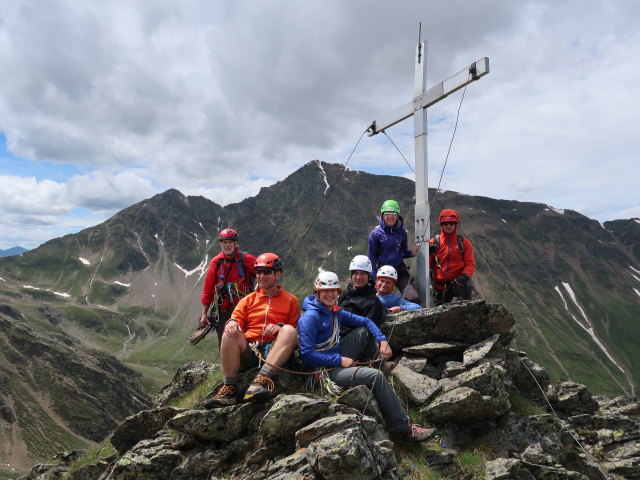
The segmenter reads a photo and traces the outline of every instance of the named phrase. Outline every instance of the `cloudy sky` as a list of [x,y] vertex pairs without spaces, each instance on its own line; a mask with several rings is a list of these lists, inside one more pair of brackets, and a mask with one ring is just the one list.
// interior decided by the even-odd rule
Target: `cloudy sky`
[[[422,21],[422,39],[428,41],[429,87],[487,55],[492,72],[466,89],[455,139],[440,188],[496,198],[540,202],[562,209],[573,209],[599,221],[640,216],[640,170],[637,159],[640,154],[640,1],[568,1],[452,0],[446,2],[419,0],[396,2],[369,0],[280,1],[158,0],[83,2],[72,0],[2,0],[0,10],[0,250],[18,245],[31,249],[45,241],[99,223],[121,209],[170,188],[225,204],[239,201],[280,180],[313,159],[344,164],[370,121],[412,100],[418,25]],[[411,177],[412,171],[389,141],[390,137],[413,164],[412,121],[404,121],[383,135],[364,137],[349,163],[349,168]],[[462,99],[462,90],[429,109],[429,185],[437,185]]]

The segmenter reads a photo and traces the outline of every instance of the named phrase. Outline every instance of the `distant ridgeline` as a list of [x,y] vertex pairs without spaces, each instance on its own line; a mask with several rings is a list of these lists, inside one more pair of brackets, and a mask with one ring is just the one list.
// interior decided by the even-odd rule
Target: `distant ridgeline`
[[24,252],[29,251],[23,247],[17,246],[6,250],[0,249],[0,258],[9,256],[18,255]]
[[[173,189],[126,208],[99,225],[48,242],[21,255],[0,259],[0,304],[19,312],[22,324],[37,331],[45,328],[51,335],[83,348],[105,351],[142,375],[142,384],[148,393],[155,393],[181,365],[190,360],[218,361],[215,341],[205,340],[193,348],[184,342],[197,320],[204,275],[213,256],[220,251],[216,235],[221,228],[232,227],[239,231],[241,249],[257,254],[268,251],[278,253],[284,260],[283,286],[300,297],[310,294],[312,281],[320,269],[335,271],[346,282],[349,262],[355,254],[366,253],[368,232],[377,224],[380,202],[393,197],[400,203],[402,216],[412,239],[414,182],[401,177],[374,175],[344,168],[340,165],[311,161],[279,183],[261,189],[257,196],[223,207],[203,197],[186,196]],[[576,212],[558,210],[542,204],[493,199],[450,192],[431,193],[431,224],[437,227],[437,216],[442,208],[454,208],[461,214],[461,233],[472,241],[478,266],[474,280],[481,298],[503,305],[516,317],[515,344],[549,372],[552,379],[567,379],[585,384],[596,394],[616,395],[630,393],[640,378],[640,223],[639,219],[609,221],[603,225]],[[23,396],[26,387],[9,383],[1,393],[7,398]],[[0,367],[16,364],[17,359],[0,346]]]

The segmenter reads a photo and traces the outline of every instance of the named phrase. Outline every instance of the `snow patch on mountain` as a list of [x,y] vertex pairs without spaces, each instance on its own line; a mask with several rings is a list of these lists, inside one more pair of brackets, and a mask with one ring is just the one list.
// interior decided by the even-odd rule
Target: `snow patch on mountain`
[[85,259],[87,258],[79,257],[79,261],[85,265],[90,265],[90,264],[89,260]]
[[586,315],[583,309],[577,300],[574,292],[568,282],[561,282],[571,300],[580,312],[586,323],[586,326],[571,313],[559,287],[557,285],[555,288],[563,301],[566,310],[579,326],[586,331],[601,350],[614,365],[626,376],[626,372],[618,362],[614,359],[605,346],[596,335],[592,324]]
[[326,196],[327,191],[330,187],[329,182],[328,184],[326,173],[322,165],[320,160],[315,160],[315,162],[319,168],[321,172],[322,177],[326,186],[324,193]]
[[564,214],[565,210],[563,209],[558,209],[551,206],[547,205],[547,209],[545,210],[551,210],[559,214]]
[[131,285],[131,283],[123,283],[118,281],[114,281],[114,284],[120,285],[126,287],[130,287]]
[[181,266],[174,262],[174,264],[178,269],[184,273],[186,278],[200,271],[197,282],[203,277],[206,272],[208,265],[208,255],[206,255],[204,260],[197,266],[192,270],[189,271]]

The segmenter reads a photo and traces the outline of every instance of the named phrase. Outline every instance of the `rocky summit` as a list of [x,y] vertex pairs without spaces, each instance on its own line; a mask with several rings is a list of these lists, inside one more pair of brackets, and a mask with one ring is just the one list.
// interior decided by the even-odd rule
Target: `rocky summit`
[[[435,438],[421,446],[408,445],[406,440],[389,434],[367,388],[361,386],[333,395],[304,391],[298,376],[280,373],[280,393],[265,405],[241,404],[214,410],[199,408],[200,402],[180,403],[198,388],[205,392],[221,378],[218,366],[197,362],[184,365],[156,399],[154,408],[129,416],[109,437],[113,448],[90,453],[64,452],[53,463],[36,465],[22,480],[49,479],[218,479],[285,480],[438,478],[457,479],[640,479],[640,405],[634,398],[593,396],[583,384],[562,381],[549,384],[549,373],[529,359],[526,353],[511,348],[515,320],[502,306],[473,301],[392,315],[384,326],[399,364],[388,374],[392,385],[409,407],[414,421],[430,421],[439,431]],[[464,454],[472,446],[481,453],[482,461],[471,470]],[[405,458],[410,451],[421,465]],[[245,385],[253,372],[246,373]]]

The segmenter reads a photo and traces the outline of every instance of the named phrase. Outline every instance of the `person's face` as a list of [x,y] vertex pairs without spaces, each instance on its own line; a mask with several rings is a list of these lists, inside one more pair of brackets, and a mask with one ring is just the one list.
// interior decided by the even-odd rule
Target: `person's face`
[[236,247],[236,242],[232,240],[227,239],[220,241],[221,249],[222,251],[225,256],[229,257],[233,255]]
[[367,272],[358,270],[356,270],[351,273],[351,278],[352,284],[355,289],[364,287],[368,283],[369,275]]
[[324,289],[318,291],[317,297],[319,302],[328,308],[332,308],[336,303],[337,299],[339,295],[339,289]]
[[385,225],[391,227],[395,225],[397,220],[398,216],[396,213],[392,212],[385,212],[383,215],[383,220],[384,218]]
[[446,234],[450,234],[453,233],[456,227],[457,223],[455,222],[444,222],[440,224],[442,225],[443,230]]
[[391,279],[386,277],[379,277],[376,282],[376,290],[378,294],[383,295],[387,295],[393,293],[394,288],[396,283]]
[[282,272],[274,270],[270,268],[256,268],[256,278],[258,286],[263,290],[267,291],[272,290],[277,286],[277,283],[282,274]]

